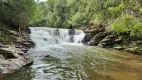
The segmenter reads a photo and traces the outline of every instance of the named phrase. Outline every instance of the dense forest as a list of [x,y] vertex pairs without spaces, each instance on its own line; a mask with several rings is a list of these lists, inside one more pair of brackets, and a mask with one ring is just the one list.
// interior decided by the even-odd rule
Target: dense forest
[[75,27],[86,25],[93,23],[104,23],[107,25],[108,29],[113,31],[119,34],[124,33],[129,33],[130,36],[138,36],[142,35],[142,0],[48,0],[45,2],[40,2],[32,0],[0,0],[0,22],[1,26],[0,27],[7,26],[15,29],[22,28],[29,26],[45,26],[50,27],[65,28],[69,26],[70,25],[77,26]]

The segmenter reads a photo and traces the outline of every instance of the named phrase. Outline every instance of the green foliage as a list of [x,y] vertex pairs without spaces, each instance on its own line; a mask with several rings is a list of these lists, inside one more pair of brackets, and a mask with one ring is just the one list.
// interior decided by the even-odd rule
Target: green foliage
[[139,9],[139,14],[142,14],[142,8]]
[[[0,0],[0,22],[1,22],[9,26],[10,27],[15,28],[24,27],[25,25],[38,26],[56,27],[59,28],[66,28],[70,25],[76,26],[85,25],[92,23],[104,21],[112,24],[111,29],[119,34],[124,33],[129,33],[130,36],[140,36],[142,33],[141,28],[142,22],[141,24],[142,12],[142,1],[140,0],[48,0],[45,2],[41,2],[37,3],[36,4],[34,0]],[[111,22],[108,21],[112,20],[111,21]]]
[[34,16],[35,11],[34,9],[36,5],[34,1],[35,0],[17,0],[19,1],[15,0],[1,0],[0,3],[0,16],[1,14],[0,18],[0,22],[1,22],[12,28],[18,29],[16,28],[22,27],[30,22]]
[[112,25],[112,30],[118,33],[118,34],[125,33],[129,33],[129,36],[137,36],[138,37],[142,35],[142,22],[140,22],[132,17],[133,16],[128,15],[123,18],[124,17],[118,17],[120,18],[116,19]]
[[137,36],[138,37],[142,35],[142,22],[137,22],[131,29],[131,34],[129,35],[133,36]]
[[117,17],[121,15],[122,8],[124,8],[124,4],[123,3],[121,4],[117,7],[112,7],[108,8],[108,10],[111,14],[113,18]]
[[86,19],[86,15],[87,14],[78,12],[74,15],[73,16],[69,22],[69,24],[75,25],[76,26],[85,24],[87,22]]

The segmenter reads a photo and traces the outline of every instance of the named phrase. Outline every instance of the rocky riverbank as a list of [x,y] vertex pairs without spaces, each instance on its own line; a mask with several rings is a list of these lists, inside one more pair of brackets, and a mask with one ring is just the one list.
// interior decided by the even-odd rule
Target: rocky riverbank
[[11,30],[7,30],[6,32],[10,34],[6,35],[9,36],[9,39],[12,35],[14,38],[15,39],[10,41],[12,41],[11,44],[8,45],[1,41],[0,44],[0,77],[5,75],[8,74],[14,73],[16,71],[22,67],[32,63],[32,61],[30,61],[29,54],[27,53],[28,49],[29,49],[35,44],[30,40],[29,35],[30,34],[24,33],[19,33],[15,31]]
[[103,24],[91,24],[89,25],[80,27],[77,29],[83,30],[86,34],[85,39],[84,37],[84,42],[86,45],[97,46],[104,48],[111,48],[119,50],[126,51],[131,53],[138,54],[142,55],[142,38],[136,38],[126,39],[127,35],[124,36],[124,34],[120,35],[118,35],[111,31],[108,31],[106,26]]

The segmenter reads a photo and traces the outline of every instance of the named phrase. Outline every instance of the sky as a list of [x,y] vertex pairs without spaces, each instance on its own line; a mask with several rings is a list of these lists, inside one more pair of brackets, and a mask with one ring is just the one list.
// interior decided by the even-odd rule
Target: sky
[[[48,0],[40,0],[39,1],[40,2],[44,2]],[[38,0],[36,0],[34,1],[38,1]]]

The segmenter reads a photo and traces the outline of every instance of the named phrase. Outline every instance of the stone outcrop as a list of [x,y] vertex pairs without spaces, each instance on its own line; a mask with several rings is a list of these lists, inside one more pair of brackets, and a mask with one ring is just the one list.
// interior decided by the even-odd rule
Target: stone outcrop
[[[116,34],[107,30],[106,31],[106,26],[100,23],[101,24],[92,24],[85,26],[84,26],[77,28],[83,30],[86,34],[86,36],[84,38],[84,44],[94,46],[98,46],[104,48],[112,48],[117,50],[121,50],[136,54],[138,54],[142,55],[142,37],[137,38],[133,37],[132,38],[132,39],[127,40],[125,39],[127,38],[122,35],[123,36],[119,36]],[[133,42],[134,40],[134,44]]]
[[108,48],[114,47],[114,44],[118,44],[121,43],[122,40],[117,38],[118,37],[111,35],[106,36],[101,42],[100,42],[98,46],[105,48],[107,48],[110,47]]
[[88,43],[88,45],[92,45],[96,46],[103,40],[106,35],[107,34],[102,33],[104,32],[100,32],[94,36]]
[[[33,45],[34,47],[34,43],[30,40],[29,35],[30,34],[25,34],[25,32],[22,39],[17,37],[17,40],[13,42],[15,42],[15,43],[11,45],[5,45],[1,43],[0,44],[0,77],[1,75],[10,74],[14,72],[20,68],[22,67],[33,63],[34,62],[30,61],[29,57],[27,57],[28,53],[27,52]],[[20,34],[14,34],[18,36]]]
[[95,24],[90,24],[89,26],[83,29],[86,34],[85,38],[84,39],[84,43],[88,45],[98,45],[101,40],[103,39],[106,34],[105,33],[105,26],[103,24],[99,24],[93,25]]

